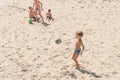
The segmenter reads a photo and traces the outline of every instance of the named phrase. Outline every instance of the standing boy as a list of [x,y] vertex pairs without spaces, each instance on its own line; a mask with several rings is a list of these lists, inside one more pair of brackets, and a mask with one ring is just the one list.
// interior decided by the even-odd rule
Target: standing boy
[[52,16],[52,15],[50,8],[46,14],[46,18],[48,21],[53,20],[54,20]]
[[35,8],[35,10],[40,16],[44,24],[44,20],[42,15],[41,14],[41,10],[43,10],[42,5],[42,3],[40,1],[36,0],[34,0],[33,8]]
[[[78,56],[81,55],[82,57],[82,54],[85,48],[83,42],[82,43],[83,32],[81,31],[76,33],[76,38],[78,41],[77,40],[75,47],[76,45],[75,51],[74,51],[72,59],[74,60],[76,67],[77,70],[79,68],[79,64],[77,60]],[[83,47],[82,49],[80,48]]]

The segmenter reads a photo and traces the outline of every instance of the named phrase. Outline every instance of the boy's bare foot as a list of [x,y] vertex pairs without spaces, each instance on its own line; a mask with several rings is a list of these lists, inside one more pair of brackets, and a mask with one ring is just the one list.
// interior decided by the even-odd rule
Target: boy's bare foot
[[76,69],[79,69],[80,67],[79,63],[77,66],[76,64]]
[[80,67],[78,66],[76,66],[76,69],[80,69]]
[[76,69],[84,69],[86,67],[80,66],[76,66]]
[[43,26],[45,23],[46,22],[42,22]]

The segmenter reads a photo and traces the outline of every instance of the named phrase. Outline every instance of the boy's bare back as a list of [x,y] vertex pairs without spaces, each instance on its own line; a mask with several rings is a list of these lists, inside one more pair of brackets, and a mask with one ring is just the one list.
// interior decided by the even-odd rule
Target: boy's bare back
[[40,9],[44,10],[42,8],[42,3],[39,1],[35,0],[34,5],[33,3],[33,7]]
[[29,14],[29,18],[31,18],[35,17],[35,12],[33,8],[31,7],[29,7],[29,11],[30,9]]
[[40,7],[41,3],[37,1],[38,2],[34,2],[35,7]]

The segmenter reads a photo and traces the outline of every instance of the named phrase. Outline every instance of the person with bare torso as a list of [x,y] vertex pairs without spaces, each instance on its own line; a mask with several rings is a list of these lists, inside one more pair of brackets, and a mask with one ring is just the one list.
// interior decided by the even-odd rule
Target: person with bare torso
[[[77,59],[80,53],[82,57],[82,54],[85,48],[81,38],[83,37],[83,32],[79,31],[81,32],[77,32],[76,34],[76,38],[79,40],[76,42],[75,48],[76,47],[74,52],[72,58],[74,61],[76,65],[76,69],[80,68],[79,67],[79,63],[78,63]],[[81,48],[81,47],[83,47],[82,51]]]
[[36,13],[32,7],[30,5],[29,10],[29,18],[31,18],[35,20],[36,20]]
[[54,17],[53,19],[52,15],[50,8],[46,14],[46,18],[49,22],[50,20],[54,21]]
[[36,0],[34,0],[33,8],[34,8],[37,13],[38,14],[39,14],[44,24],[44,20],[42,15],[41,14],[41,10],[43,10],[42,5],[42,3],[40,1]]

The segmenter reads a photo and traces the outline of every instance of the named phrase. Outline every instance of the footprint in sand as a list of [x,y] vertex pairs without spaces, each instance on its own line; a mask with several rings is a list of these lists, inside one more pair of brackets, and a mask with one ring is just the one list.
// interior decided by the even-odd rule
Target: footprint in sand
[[103,75],[108,78],[111,76],[107,74]]
[[101,42],[102,45],[104,42]]
[[51,58],[55,58],[59,56],[60,55],[56,55]]
[[116,56],[119,57],[120,57],[120,55]]
[[38,47],[36,50],[39,51]]
[[21,72],[27,72],[29,70],[25,69],[22,69]]
[[79,5],[81,2],[82,1],[78,1]]
[[10,17],[12,14],[9,14]]
[[3,72],[4,71],[3,67],[0,67],[0,72]]
[[67,71],[63,71],[65,72],[62,72],[62,75],[66,76],[71,72]]
[[27,50],[32,50],[32,48],[27,48]]
[[38,39],[36,36],[34,39]]
[[38,74],[35,74],[31,77],[34,78],[38,76]]
[[65,48],[65,50],[69,50],[71,48]]
[[76,79],[77,79],[77,77],[73,72],[69,74],[70,77]]
[[65,70],[69,68],[69,65],[64,65],[63,68],[59,69],[61,70]]
[[114,75],[118,74],[118,72],[114,71],[111,73]]
[[24,19],[27,19],[27,17],[24,17]]
[[31,50],[34,49],[28,46],[27,47],[26,46],[27,50]]
[[71,44],[71,42],[66,42],[66,46],[67,45]]
[[48,50],[46,47],[44,50]]
[[34,62],[38,60],[36,59],[35,57],[33,60]]
[[19,11],[19,13],[22,13],[22,11]]
[[6,46],[3,45],[0,47],[4,48]]
[[66,35],[66,33],[63,33],[63,35]]

